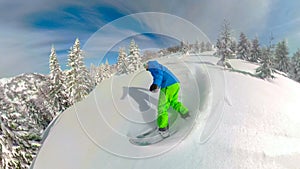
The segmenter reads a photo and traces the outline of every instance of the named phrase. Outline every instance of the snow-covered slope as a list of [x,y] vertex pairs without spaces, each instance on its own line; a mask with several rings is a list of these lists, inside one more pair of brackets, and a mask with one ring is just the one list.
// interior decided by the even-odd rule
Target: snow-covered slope
[[[282,168],[289,168],[293,169],[299,167],[300,151],[300,115],[297,111],[300,94],[300,84],[278,75],[276,79],[269,81],[259,79],[241,73],[228,71],[214,65],[219,58],[207,56],[189,56],[180,58],[172,56],[158,60],[171,69],[180,78],[182,86],[181,99],[191,110],[192,120],[184,121],[174,112],[170,112],[172,127],[180,127],[179,133],[155,145],[144,147],[134,146],[128,142],[128,138],[151,126],[155,125],[155,111],[157,100],[157,94],[148,93],[147,89],[151,82],[151,77],[148,72],[143,71],[127,76],[116,76],[100,84],[88,98],[65,111],[53,125],[46,139],[32,168],[45,169],[61,168],[65,169],[94,168],[108,169],[115,168],[164,168],[193,169],[204,168],[208,169],[221,168]],[[253,71],[255,66],[246,62],[235,60],[233,66],[245,71]]]

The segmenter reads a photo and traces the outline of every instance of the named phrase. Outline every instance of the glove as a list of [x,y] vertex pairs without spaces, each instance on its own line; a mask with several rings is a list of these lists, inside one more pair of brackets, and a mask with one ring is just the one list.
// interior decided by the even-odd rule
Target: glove
[[152,92],[157,92],[158,90],[158,86],[155,84],[153,84],[151,85],[149,90]]

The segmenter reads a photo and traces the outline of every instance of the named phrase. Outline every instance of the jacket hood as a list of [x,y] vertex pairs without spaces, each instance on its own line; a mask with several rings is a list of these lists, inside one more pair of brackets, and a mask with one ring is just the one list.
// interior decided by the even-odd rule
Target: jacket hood
[[148,69],[154,69],[159,68],[162,66],[156,61],[148,61]]

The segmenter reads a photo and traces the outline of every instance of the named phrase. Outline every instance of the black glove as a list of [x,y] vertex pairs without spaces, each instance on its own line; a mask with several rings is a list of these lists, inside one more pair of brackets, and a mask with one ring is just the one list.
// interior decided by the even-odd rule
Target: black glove
[[157,89],[158,89],[158,86],[155,84],[153,84],[151,85],[149,90],[152,92]]

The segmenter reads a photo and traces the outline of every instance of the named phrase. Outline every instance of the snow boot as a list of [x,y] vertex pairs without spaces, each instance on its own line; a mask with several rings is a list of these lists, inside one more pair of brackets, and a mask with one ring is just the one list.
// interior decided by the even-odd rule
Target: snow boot
[[158,129],[158,133],[164,138],[171,136],[170,135],[169,128],[169,124],[167,127],[161,128]]

